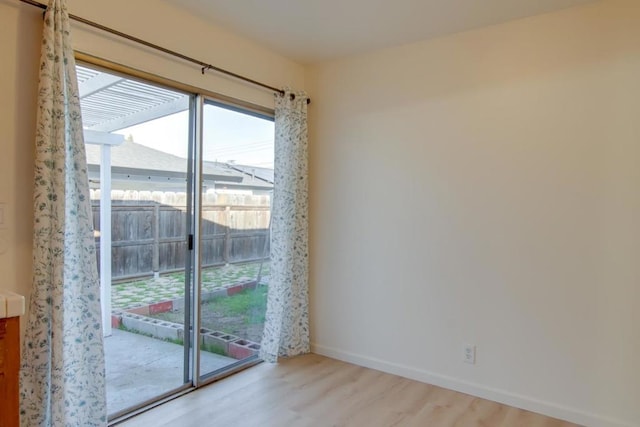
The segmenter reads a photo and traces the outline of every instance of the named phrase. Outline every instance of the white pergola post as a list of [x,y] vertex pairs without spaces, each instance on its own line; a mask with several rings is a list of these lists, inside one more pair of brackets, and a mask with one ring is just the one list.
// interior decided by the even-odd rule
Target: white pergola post
[[106,337],[112,335],[111,316],[111,293],[112,277],[111,266],[112,262],[111,251],[112,240],[111,225],[111,147],[115,145],[120,145],[124,140],[123,135],[111,134],[104,132],[84,131],[85,141],[86,144],[101,145],[100,180],[100,275],[101,302],[103,325],[103,335]]

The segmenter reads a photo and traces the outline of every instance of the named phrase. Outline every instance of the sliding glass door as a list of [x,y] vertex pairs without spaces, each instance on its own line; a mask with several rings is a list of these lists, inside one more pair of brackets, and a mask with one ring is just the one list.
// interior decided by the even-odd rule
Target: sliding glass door
[[200,326],[199,374],[203,381],[257,359],[263,332],[269,274],[269,245],[270,209],[273,189],[274,129],[273,119],[206,99],[203,106],[201,215],[200,229],[199,282],[200,305],[197,313]]
[[77,69],[81,101],[102,294],[109,419],[115,419],[183,390],[193,388],[258,361],[258,354],[263,331],[269,275],[269,236],[273,187],[274,127],[272,117],[132,77],[89,65],[79,65]]

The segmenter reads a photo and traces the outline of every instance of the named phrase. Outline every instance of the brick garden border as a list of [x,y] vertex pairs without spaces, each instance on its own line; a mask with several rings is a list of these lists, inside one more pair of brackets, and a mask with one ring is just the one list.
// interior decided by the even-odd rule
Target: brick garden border
[[[144,305],[139,305],[125,310],[112,312],[111,323],[113,328],[119,328],[123,326],[128,329],[154,338],[171,341],[184,341],[184,325],[147,317],[151,315],[176,310],[184,309],[184,298],[178,298]],[[199,335],[200,344],[214,346],[224,352],[226,356],[239,360],[255,355],[259,352],[260,344],[226,333],[201,327]],[[202,292],[200,301],[205,302],[215,299],[232,296],[244,290],[255,290],[258,283],[254,280],[226,285],[212,291]]]

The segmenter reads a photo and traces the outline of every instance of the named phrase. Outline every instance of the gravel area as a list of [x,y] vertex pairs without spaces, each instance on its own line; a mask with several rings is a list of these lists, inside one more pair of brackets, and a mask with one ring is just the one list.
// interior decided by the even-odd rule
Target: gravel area
[[[184,296],[184,273],[169,273],[156,278],[139,279],[124,283],[112,284],[112,310],[125,310],[140,305],[181,298]],[[260,262],[239,264],[230,264],[223,266],[204,269],[202,275],[202,291],[207,292],[226,285],[243,282],[256,279],[260,266]],[[263,263],[261,284],[267,284],[269,275],[269,261]]]

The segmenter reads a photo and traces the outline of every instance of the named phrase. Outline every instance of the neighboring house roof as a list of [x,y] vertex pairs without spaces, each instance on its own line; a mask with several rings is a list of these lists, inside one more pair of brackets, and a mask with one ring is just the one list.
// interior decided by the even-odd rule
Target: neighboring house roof
[[241,165],[233,163],[228,166],[247,175],[258,178],[264,181],[274,184],[274,170],[270,168],[257,167],[248,165]]
[[[112,180],[115,188],[134,189],[141,187],[140,183],[145,182],[144,189],[174,191],[184,187],[187,175],[187,160],[183,158],[130,141],[126,140],[122,144],[111,149]],[[206,187],[216,187],[232,189],[246,189],[266,191],[272,189],[272,184],[255,176],[249,175],[225,163],[209,162],[203,162],[203,180]],[[86,154],[90,181],[94,183],[99,182],[101,146],[88,144],[86,148]]]
[[[243,169],[251,170],[252,166],[204,161],[203,166],[205,170],[209,167],[227,170],[232,173],[239,174],[242,178],[241,185],[245,187],[251,187],[256,189],[269,190],[273,189],[273,180],[269,181],[262,178],[256,173],[253,174],[249,172],[243,172]],[[222,180],[219,180],[215,182],[217,188],[240,188],[235,182],[226,182]],[[273,176],[273,170],[271,170],[271,176]],[[263,175],[269,175],[265,171]],[[255,168],[258,169],[267,169],[265,168]]]

